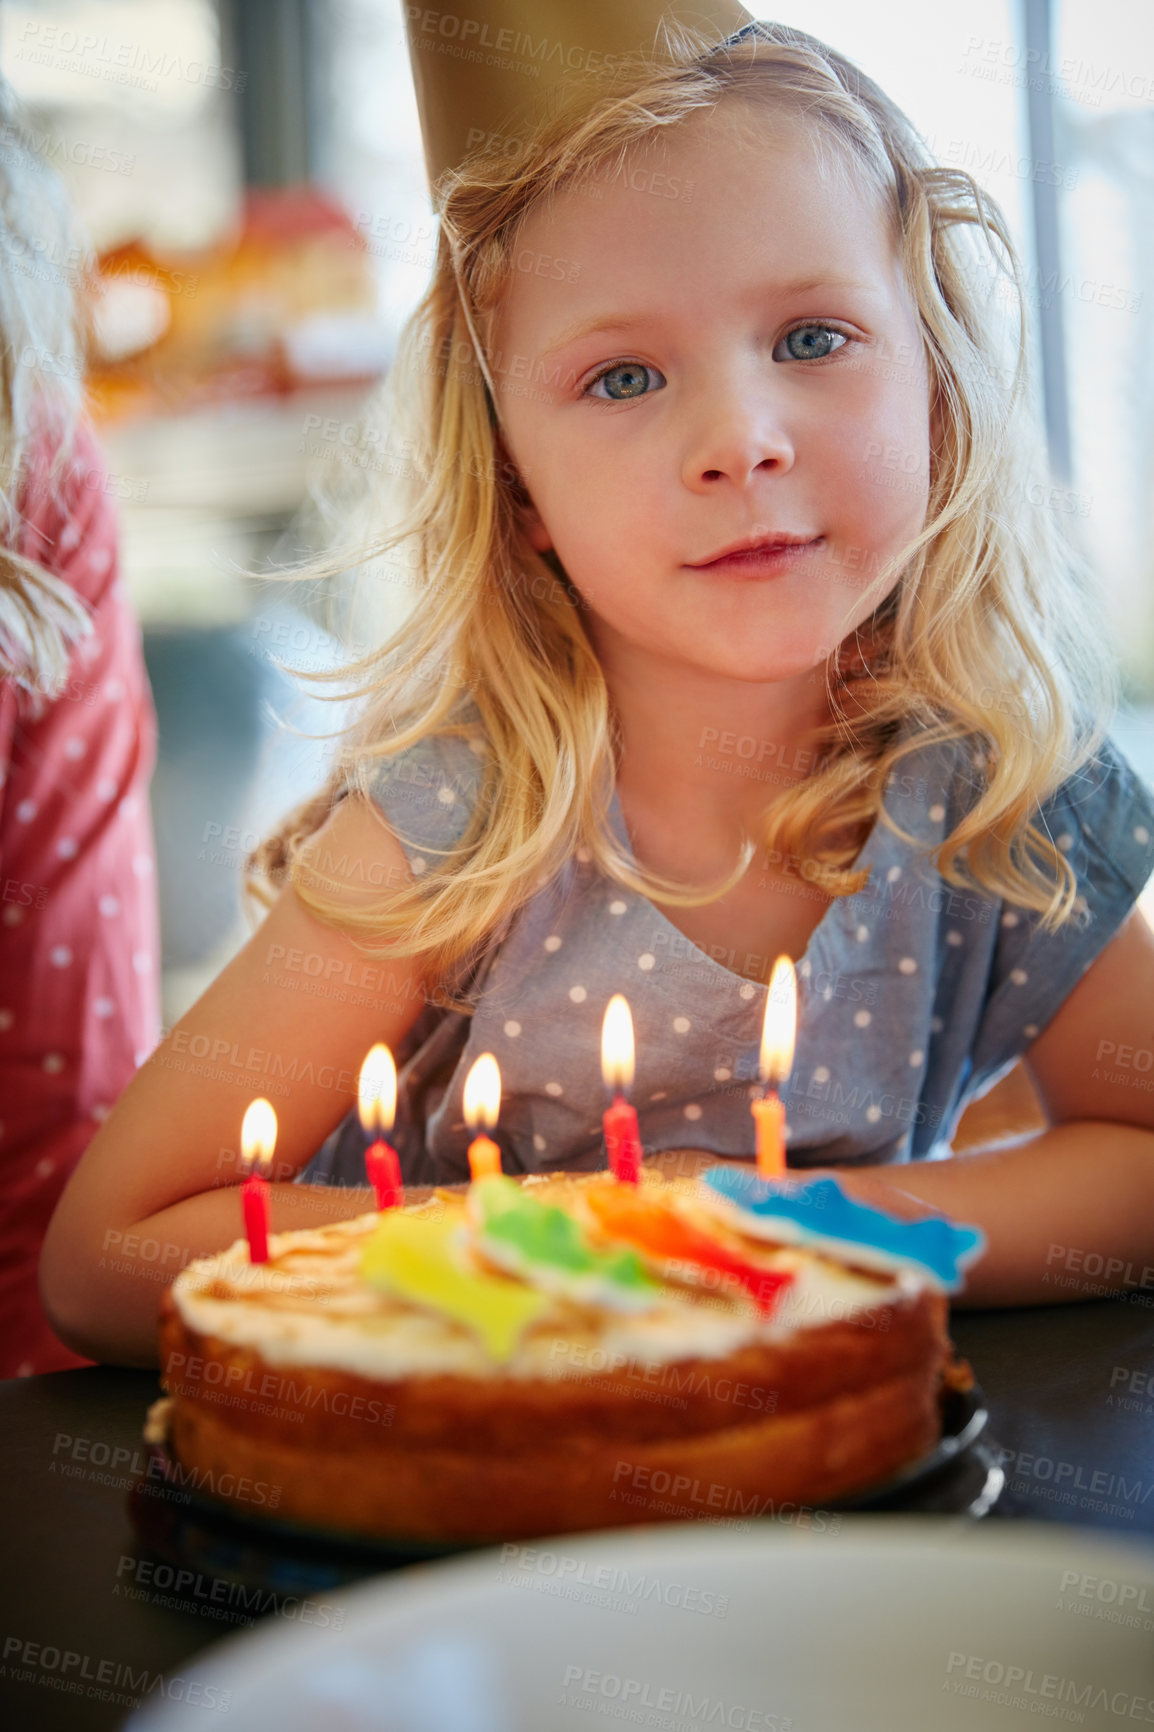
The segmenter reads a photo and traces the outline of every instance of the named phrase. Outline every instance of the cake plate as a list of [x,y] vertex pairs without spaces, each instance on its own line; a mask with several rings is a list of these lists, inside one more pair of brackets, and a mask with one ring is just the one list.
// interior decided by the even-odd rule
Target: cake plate
[[[238,1511],[233,1506],[185,1486],[167,1440],[155,1437],[146,1444],[146,1467],[128,1497],[129,1510],[139,1540],[151,1555],[196,1577],[263,1588],[273,1595],[315,1595],[393,1568],[437,1560],[493,1546],[499,1541],[439,1543],[403,1538],[371,1538]],[[942,1399],[943,1435],[934,1450],[882,1485],[820,1507],[830,1513],[906,1512],[954,1516],[972,1522],[994,1512],[1006,1484],[998,1447],[988,1435],[988,1407],[979,1385],[964,1391],[945,1389]],[[761,1517],[748,1525],[759,1528],[777,1519]]]

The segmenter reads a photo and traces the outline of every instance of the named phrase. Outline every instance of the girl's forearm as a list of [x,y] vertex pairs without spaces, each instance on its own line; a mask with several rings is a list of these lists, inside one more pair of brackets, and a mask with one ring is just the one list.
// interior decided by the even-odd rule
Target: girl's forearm
[[1086,1299],[1143,1285],[1154,1293],[1154,1131],[1111,1121],[1070,1121],[1010,1144],[968,1151],[945,1160],[892,1167],[830,1170],[854,1196],[882,1207],[915,1199],[955,1220],[980,1226],[987,1236],[987,1251],[969,1270],[965,1290],[954,1301],[961,1306],[983,1307],[1040,1304]]
[[[76,1257],[69,1284],[66,1314],[49,1318],[73,1349],[96,1359],[119,1364],[152,1367],[158,1364],[157,1317],[161,1295],[184,1266],[196,1258],[216,1253],[244,1234],[239,1188],[230,1186],[189,1197],[147,1218],[123,1227],[106,1227],[84,1258]],[[274,1232],[326,1224],[372,1210],[375,1201],[369,1189],[282,1184],[270,1185],[270,1228]],[[415,1200],[427,1192],[406,1189],[406,1200]]]
[[[1129,1288],[1154,1291],[1154,1131],[1110,1121],[1073,1121],[995,1148],[969,1150],[945,1160],[890,1166],[791,1169],[790,1178],[834,1177],[858,1200],[914,1219],[933,1209],[954,1220],[982,1227],[988,1241],[984,1257],[969,1268],[965,1289],[954,1300],[961,1307],[1013,1306],[1082,1300]],[[664,1151],[646,1162],[669,1176],[690,1176],[727,1158],[696,1149]],[[753,1162],[746,1159],[734,1163],[749,1170]]]

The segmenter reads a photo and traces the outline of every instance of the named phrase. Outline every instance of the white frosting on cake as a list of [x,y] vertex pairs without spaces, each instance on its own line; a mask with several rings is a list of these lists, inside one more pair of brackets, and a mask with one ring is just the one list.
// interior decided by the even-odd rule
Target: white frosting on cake
[[183,1322],[197,1333],[255,1351],[270,1365],[326,1367],[377,1381],[436,1375],[573,1379],[696,1359],[722,1359],[746,1344],[780,1342],[797,1333],[914,1297],[924,1284],[908,1271],[887,1279],[865,1275],[803,1249],[757,1247],[757,1260],[769,1269],[792,1270],[795,1277],[767,1318],[727,1289],[723,1295],[671,1287],[653,1310],[633,1315],[584,1309],[560,1298],[526,1332],[511,1359],[497,1364],[470,1330],[431,1311],[422,1311],[366,1284],[359,1276],[361,1254],[380,1217],[374,1212],[328,1226],[270,1235],[268,1264],[252,1266],[244,1239],[218,1254],[189,1264],[173,1282],[173,1298]]

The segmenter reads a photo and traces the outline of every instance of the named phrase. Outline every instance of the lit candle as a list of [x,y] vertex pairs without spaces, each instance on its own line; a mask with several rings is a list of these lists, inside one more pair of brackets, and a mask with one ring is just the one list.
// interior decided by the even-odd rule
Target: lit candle
[[396,1151],[384,1138],[383,1133],[392,1129],[395,1117],[397,1096],[397,1078],[395,1062],[387,1045],[378,1042],[370,1049],[361,1067],[358,1089],[358,1113],[366,1137],[372,1139],[366,1149],[365,1160],[367,1175],[375,1193],[378,1210],[400,1206],[404,1200],[399,1157]]
[[776,1085],[784,1082],[792,1067],[796,1028],[796,976],[791,958],[784,955],[778,957],[772,972],[767,1000],[760,1053],[759,1072],[766,1093],[750,1102],[756,1128],[756,1161],[758,1177],[765,1179],[780,1178],[786,1171],[784,1140],[784,1107],[776,1092]]
[[248,1106],[242,1125],[241,1142],[242,1156],[249,1173],[241,1187],[243,1219],[252,1265],[268,1262],[269,1202],[270,1196],[269,1185],[262,1169],[271,1167],[277,1132],[276,1114],[270,1103],[264,1098],[257,1098]]
[[501,1153],[498,1145],[482,1132],[496,1127],[499,1112],[501,1086],[499,1068],[493,1053],[485,1053],[478,1058],[470,1069],[464,1085],[464,1116],[470,1129],[482,1131],[469,1145],[468,1154],[471,1176],[474,1180],[501,1173]]
[[602,1075],[606,1087],[614,1091],[614,1098],[602,1117],[609,1167],[619,1181],[635,1185],[639,1184],[642,1152],[637,1114],[626,1098],[634,1078],[634,1039],[631,1015],[624,995],[614,994],[606,1008],[602,1034]]

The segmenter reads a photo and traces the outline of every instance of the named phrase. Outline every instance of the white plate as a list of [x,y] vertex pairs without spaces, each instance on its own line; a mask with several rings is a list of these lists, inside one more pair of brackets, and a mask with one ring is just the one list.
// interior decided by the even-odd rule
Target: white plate
[[751,1522],[747,1531],[678,1526],[557,1539],[406,1569],[315,1601],[307,1625],[298,1610],[213,1647],[166,1676],[167,1692],[129,1722],[132,1732],[204,1732],[218,1722],[234,1732],[565,1732],[598,1720],[688,1732],[950,1732],[989,1732],[1047,1724],[1111,1729],[1154,1724],[1154,1547],[1081,1529],[1020,1522],[994,1529],[908,1516],[815,1517],[810,1528]]

